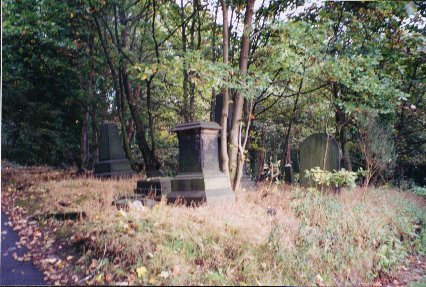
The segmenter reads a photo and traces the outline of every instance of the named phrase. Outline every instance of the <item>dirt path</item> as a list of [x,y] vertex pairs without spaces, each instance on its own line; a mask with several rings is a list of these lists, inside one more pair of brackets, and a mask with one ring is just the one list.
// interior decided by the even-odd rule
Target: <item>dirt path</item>
[[1,247],[1,278],[0,285],[75,285],[76,280],[72,281],[73,265],[71,260],[65,260],[71,256],[69,248],[55,239],[54,225],[45,224],[40,227],[40,222],[30,218],[33,214],[28,210],[36,207],[37,192],[33,189],[41,182],[52,180],[58,180],[74,176],[72,172],[66,171],[57,171],[44,167],[34,168],[2,168],[1,175],[2,186],[1,201],[2,220],[1,231],[2,236]]

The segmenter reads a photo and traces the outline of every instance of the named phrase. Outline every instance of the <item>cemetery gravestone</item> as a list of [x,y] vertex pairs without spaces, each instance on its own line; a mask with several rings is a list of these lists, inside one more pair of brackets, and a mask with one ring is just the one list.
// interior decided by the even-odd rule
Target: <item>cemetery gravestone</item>
[[293,168],[291,164],[286,164],[284,167],[284,178],[285,182],[289,184],[293,184],[295,180],[294,181],[294,177]]
[[131,168],[130,162],[125,156],[124,151],[122,145],[121,138],[118,132],[117,126],[113,123],[106,123],[101,126],[101,131],[99,145],[99,162],[94,165],[94,176],[99,177],[121,177],[130,176],[133,174],[133,170]]
[[166,195],[169,202],[173,202],[180,199],[188,203],[193,202],[200,203],[206,201],[208,203],[224,199],[234,199],[235,197],[231,187],[229,177],[220,171],[219,163],[218,142],[218,134],[221,126],[214,122],[190,122],[177,125],[172,131],[176,132],[178,136],[179,146],[179,166],[177,175],[171,179],[171,192]]
[[301,186],[308,187],[315,185],[309,179],[305,177],[305,171],[317,167],[329,171],[340,170],[340,151],[339,146],[335,139],[328,135],[324,133],[316,133],[318,134],[313,134],[304,140],[300,148],[300,182]]

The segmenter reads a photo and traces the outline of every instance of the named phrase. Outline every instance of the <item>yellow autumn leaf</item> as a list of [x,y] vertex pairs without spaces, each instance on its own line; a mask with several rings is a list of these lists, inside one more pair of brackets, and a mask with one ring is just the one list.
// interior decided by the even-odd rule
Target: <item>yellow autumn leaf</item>
[[118,213],[118,215],[123,217],[127,217],[127,213],[125,211],[121,210],[119,210]]
[[141,80],[143,80],[147,79],[148,75],[147,74],[143,74],[141,77]]
[[103,273],[101,273],[96,277],[96,281],[99,283],[102,282],[103,277]]
[[150,278],[148,283],[152,285],[155,285],[156,283],[156,281],[154,277],[152,277]]
[[136,271],[138,278],[144,278],[146,276],[147,272],[147,270],[145,266],[141,266],[137,268],[136,267]]

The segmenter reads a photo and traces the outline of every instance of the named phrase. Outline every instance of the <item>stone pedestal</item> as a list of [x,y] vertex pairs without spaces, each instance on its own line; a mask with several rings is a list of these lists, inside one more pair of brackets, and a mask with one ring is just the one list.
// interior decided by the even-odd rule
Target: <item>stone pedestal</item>
[[155,178],[150,178],[143,180],[141,180],[137,181],[137,186],[134,193],[146,196],[155,200],[161,200],[161,197],[170,193],[171,189],[171,178],[169,177],[153,177]]
[[176,132],[178,136],[179,146],[179,166],[177,175],[171,179],[171,192],[166,195],[169,202],[173,202],[179,199],[188,203],[193,202],[200,203],[206,201],[208,203],[223,199],[230,200],[234,200],[235,196],[232,190],[229,179],[225,174],[220,171],[218,151],[218,134],[221,126],[214,122],[191,122],[178,125],[172,131]]
[[133,175],[133,171],[131,168],[130,162],[125,156],[120,136],[116,125],[112,123],[106,123],[101,126],[101,131],[99,145],[99,162],[94,164],[94,177],[127,177]]

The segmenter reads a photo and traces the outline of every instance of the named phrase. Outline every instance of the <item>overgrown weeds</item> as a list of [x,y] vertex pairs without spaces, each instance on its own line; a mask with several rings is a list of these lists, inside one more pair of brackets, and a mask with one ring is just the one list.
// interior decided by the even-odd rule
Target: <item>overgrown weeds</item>
[[[407,254],[425,252],[426,241],[424,201],[407,193],[392,189],[369,189],[362,198],[360,189],[345,190],[338,194],[326,194],[311,190],[270,185],[260,186],[254,190],[237,192],[237,202],[191,208],[179,205],[169,206],[164,202],[153,208],[118,210],[110,203],[119,196],[132,193],[135,180],[111,181],[101,181],[93,179],[80,179],[45,183],[40,188],[46,189],[43,211],[48,212],[66,209],[84,211],[87,215],[86,219],[76,224],[62,227],[72,236],[68,239],[82,246],[83,255],[75,267],[90,276],[86,283],[95,284],[126,282],[131,284],[192,285],[206,284],[229,285],[243,284],[258,285],[324,285],[369,284],[378,276],[393,271],[398,265],[403,264]],[[267,212],[268,208],[276,210],[272,215]],[[58,204],[66,200],[66,206]]]

